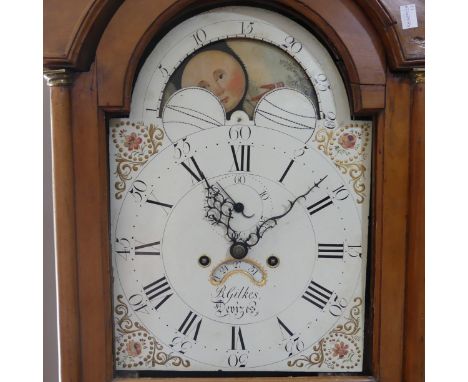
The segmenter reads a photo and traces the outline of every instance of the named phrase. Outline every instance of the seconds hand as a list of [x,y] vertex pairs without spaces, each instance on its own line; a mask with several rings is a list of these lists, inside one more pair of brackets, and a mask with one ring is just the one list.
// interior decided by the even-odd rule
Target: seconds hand
[[218,181],[217,184],[221,189],[228,197],[234,204],[233,208],[235,212],[241,213],[244,217],[249,218],[253,217],[255,214],[250,215],[250,216],[245,214],[244,211],[244,206],[242,203],[238,203],[234,201],[234,200],[221,185]]

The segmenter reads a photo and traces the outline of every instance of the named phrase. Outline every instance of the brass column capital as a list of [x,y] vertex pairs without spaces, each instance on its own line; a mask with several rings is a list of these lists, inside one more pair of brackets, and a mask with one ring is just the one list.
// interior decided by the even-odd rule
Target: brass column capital
[[47,85],[50,87],[57,86],[71,86],[73,82],[73,72],[67,69],[44,69],[43,73],[44,77],[47,81]]
[[423,68],[413,69],[412,73],[411,71],[411,76],[414,83],[417,84],[424,84],[425,82],[425,69]]

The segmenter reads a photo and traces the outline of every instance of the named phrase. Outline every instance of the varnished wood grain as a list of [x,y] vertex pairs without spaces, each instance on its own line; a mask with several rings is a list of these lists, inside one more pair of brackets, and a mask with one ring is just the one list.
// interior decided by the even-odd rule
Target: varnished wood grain
[[391,68],[395,70],[399,70],[411,68],[419,66],[424,66],[425,60],[425,0],[415,0],[411,2],[416,5],[418,24],[418,28],[402,29],[401,25],[400,6],[409,4],[408,2],[399,0],[381,0],[377,1],[359,0],[355,0],[365,11],[381,37],[382,41],[385,46],[388,53],[387,55]]
[[104,29],[110,19],[123,0],[73,0],[69,1],[59,0],[44,0],[44,46],[43,63],[46,68],[70,68],[76,70],[88,70],[94,59],[96,47]]
[[98,110],[94,66],[90,71],[76,77],[73,89],[73,133],[76,199],[76,234],[78,257],[79,298],[81,321],[82,375],[82,381],[98,382],[109,381],[112,375],[112,331],[110,262],[108,204],[107,138],[104,114]]
[[[259,6],[266,5],[279,8],[282,14],[289,14],[313,27],[317,33],[325,38],[325,42],[344,66],[344,75],[350,82],[348,89],[353,100],[351,105],[356,113],[370,112],[384,107],[385,79],[386,74],[384,49],[373,26],[353,0],[338,0],[331,2],[327,0],[283,0],[269,1],[255,0],[250,4]],[[171,20],[175,18],[187,17],[210,5],[232,4],[231,1],[221,0],[214,2],[210,0],[163,0],[156,2],[149,0],[135,0],[123,4],[117,11],[104,33],[98,47],[96,58],[98,67],[99,105],[107,111],[129,111],[132,86],[135,79],[137,69],[149,43],[171,26]]]
[[424,276],[425,260],[424,256],[425,246],[425,211],[425,196],[424,137],[424,114],[425,86],[423,82],[414,85],[412,93],[411,114],[411,129],[410,140],[411,144],[410,165],[410,183],[408,200],[409,204],[406,273],[405,333],[404,338],[405,351],[403,382],[424,382],[424,352],[425,344],[424,335],[425,325],[424,314],[425,307],[424,300],[425,280]]
[[[222,378],[222,379],[223,382],[252,382],[253,380],[256,382],[283,382],[287,381],[302,382],[376,382],[376,379],[372,377],[362,376],[316,376],[312,377],[267,377],[253,378],[249,377],[245,378]],[[138,382],[214,382],[221,379],[221,378],[138,378]],[[116,378],[113,382],[135,382],[135,379],[129,378]]]
[[381,301],[382,247],[382,226],[381,222],[383,205],[384,205],[383,192],[384,164],[384,154],[385,142],[384,138],[385,132],[385,112],[381,112],[375,117],[374,122],[372,170],[372,183],[371,203],[370,207],[371,211],[371,220],[369,236],[369,244],[370,248],[369,253],[370,276],[367,285],[370,304],[367,306],[369,319],[365,327],[367,336],[371,338],[370,344],[371,348],[365,350],[370,358],[372,374],[378,379],[380,375],[380,331],[381,313],[380,309]]
[[[131,27],[135,35],[121,35],[115,28],[123,28],[123,24],[109,24],[99,45],[101,56],[90,70],[77,76],[72,91],[72,99],[66,91],[52,89],[54,144],[55,217],[59,279],[61,362],[62,381],[108,382],[112,380],[112,318],[109,237],[108,182],[105,111],[127,112],[133,78],[146,45],[157,32],[159,22],[169,22],[173,12],[152,20],[143,4],[149,4],[148,0],[132,0],[124,3],[129,13],[119,16],[121,21],[137,20],[143,24]],[[370,321],[365,327],[371,343],[368,352],[372,377],[346,376],[335,377],[327,376],[293,378],[299,381],[330,382],[367,382],[376,380],[384,382],[421,382],[424,355],[416,351],[423,342],[423,278],[420,268],[424,266],[421,224],[421,185],[424,178],[421,174],[423,120],[414,114],[424,102],[420,91],[411,92],[411,82],[406,74],[385,73],[380,85],[353,82],[356,68],[345,73],[349,89],[369,96],[353,99],[355,109],[367,110],[368,116],[379,109],[379,104],[385,101],[385,109],[375,114],[376,121],[372,213],[372,242],[369,299]],[[312,8],[318,3],[330,8],[327,12],[345,7],[355,18],[379,53],[384,45],[371,25],[371,17],[343,0],[335,1],[276,1],[301,10],[301,20],[309,22],[326,34],[338,53],[343,50],[343,57],[359,57],[362,63],[369,62],[367,53],[343,39],[335,28],[350,28],[354,24],[341,21],[324,27],[328,19]],[[112,92],[123,84],[124,88],[114,103]],[[286,381],[290,378],[261,378],[261,382]],[[182,12],[189,0],[180,0],[176,9]],[[85,51],[91,57],[95,52],[81,40]],[[131,53],[123,57],[116,53],[123,47]],[[373,92],[374,86],[379,86],[387,93],[384,99],[381,91]],[[109,78],[115,79],[118,84],[105,87]],[[163,6],[173,2],[167,0],[151,3]],[[133,382],[133,379],[116,379],[121,382]],[[386,55],[396,55],[388,47]],[[245,377],[234,381],[252,380]],[[169,381],[186,381],[180,378]],[[140,379],[145,382],[157,379]],[[209,2],[202,0],[198,4]]]
[[379,193],[375,196],[379,199],[379,208],[375,211],[376,217],[376,230],[375,235],[378,239],[380,248],[376,248],[381,263],[380,282],[380,304],[379,375],[382,382],[396,382],[402,379],[405,285],[406,249],[409,174],[409,150],[411,85],[408,75],[403,75],[388,74],[385,117],[382,133],[383,146],[379,150],[382,157],[381,167],[376,168],[379,183]]
[[73,154],[71,109],[70,88],[66,86],[52,86],[51,91],[51,114],[52,148],[53,195],[55,236],[55,251],[57,275],[59,344],[60,366],[60,374],[63,381],[80,382],[80,337],[78,292],[75,211],[75,201],[74,184],[75,180]]
[[[94,59],[94,49],[97,45],[107,24],[123,1],[124,0],[44,0],[44,67],[67,67],[79,70],[87,70]],[[424,65],[425,50],[424,45],[425,40],[424,29],[424,0],[415,0],[418,17],[418,28],[403,30],[400,25],[399,6],[408,3],[402,0],[355,0],[366,12],[381,37],[387,51],[392,52],[389,57],[393,69],[397,70],[411,67]],[[275,0],[269,0],[270,4]]]

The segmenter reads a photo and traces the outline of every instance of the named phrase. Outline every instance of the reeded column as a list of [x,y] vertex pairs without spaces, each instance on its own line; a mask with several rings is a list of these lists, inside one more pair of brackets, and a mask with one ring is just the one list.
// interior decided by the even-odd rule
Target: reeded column
[[56,70],[45,70],[44,75],[50,88],[52,141],[52,167],[55,245],[55,262],[57,277],[59,347],[59,373],[62,382],[80,382],[80,335],[78,297],[76,236],[75,229],[75,212],[73,150],[71,107],[71,87],[73,80],[72,73],[63,68]]

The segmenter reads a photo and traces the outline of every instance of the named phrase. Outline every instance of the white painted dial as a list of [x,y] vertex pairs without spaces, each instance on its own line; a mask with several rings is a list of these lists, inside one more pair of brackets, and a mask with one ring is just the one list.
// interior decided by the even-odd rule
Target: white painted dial
[[[130,120],[163,132],[157,151],[147,132],[141,137],[122,128],[119,133],[128,152],[117,154],[128,167],[114,171],[121,179],[128,180],[122,199],[111,203],[114,277],[133,317],[159,345],[166,357],[178,357],[189,360],[190,371],[289,371],[288,360],[312,352],[349,312],[357,293],[362,299],[365,268],[365,230],[350,182],[317,144],[317,130],[325,137],[350,118],[345,88],[329,54],[316,38],[298,24],[273,12],[247,7],[226,7],[200,14],[181,23],[159,41],[142,66],[133,92]],[[146,362],[134,366],[138,370],[174,370],[181,363]],[[126,354],[130,358],[142,350],[133,346]],[[143,158],[132,157],[137,149],[143,152]],[[357,360],[350,357],[356,368],[362,367]]]
[[[267,128],[236,125],[218,127],[191,135],[177,145],[168,147],[150,162],[141,172],[123,203],[116,229],[117,241],[128,243],[128,251],[117,259],[118,274],[127,296],[141,295],[149,310],[142,314],[136,306],[136,313],[143,324],[164,343],[170,344],[189,313],[193,319],[191,330],[183,338],[192,345],[183,354],[202,363],[220,368],[231,368],[225,353],[232,350],[232,328],[241,333],[247,357],[243,357],[245,367],[258,368],[287,358],[284,342],[285,325],[295,335],[300,334],[304,348],[309,347],[334,324],[340,315],[342,307],[333,302],[339,301],[344,306],[348,305],[361,271],[361,260],[349,248],[360,244],[360,221],[350,193],[334,167],[317,152],[291,136]],[[226,200],[244,204],[246,216],[234,210],[230,226],[238,235],[235,240],[228,236],[226,225],[213,223],[206,214],[210,200],[210,187],[216,187]],[[290,211],[260,237],[246,240],[264,221],[284,213],[298,196],[303,195],[312,188],[310,192],[294,204]],[[247,255],[236,263],[230,253],[231,245],[244,241],[250,245]],[[239,162],[242,146],[250,155],[244,155],[245,171],[236,171],[232,146]],[[249,129],[248,138],[232,140],[233,130]],[[280,261],[277,267],[270,267],[267,259],[273,255]],[[210,266],[204,267],[198,263],[201,256],[210,258]]]

